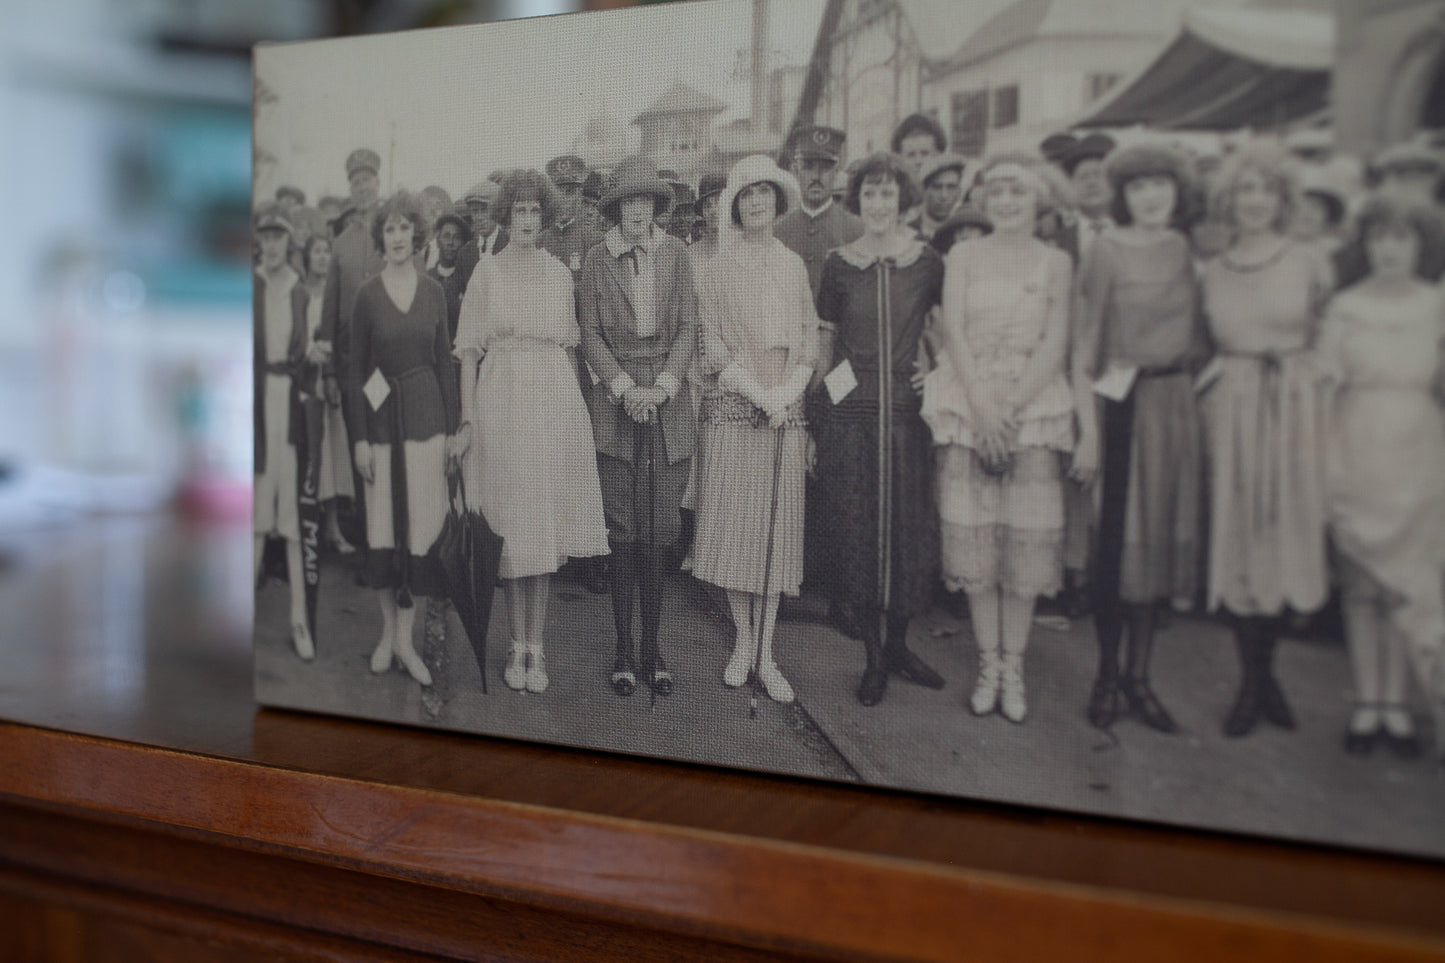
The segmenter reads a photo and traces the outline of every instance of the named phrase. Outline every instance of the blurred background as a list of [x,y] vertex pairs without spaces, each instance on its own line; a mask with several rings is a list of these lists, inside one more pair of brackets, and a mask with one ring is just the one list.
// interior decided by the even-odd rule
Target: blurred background
[[143,509],[167,502],[188,484],[202,489],[207,512],[243,516],[248,512],[251,468],[250,362],[251,48],[253,44],[544,15],[583,9],[581,0],[174,0],[6,0],[0,55],[0,185],[8,228],[0,233],[0,532],[46,526],[87,511]]

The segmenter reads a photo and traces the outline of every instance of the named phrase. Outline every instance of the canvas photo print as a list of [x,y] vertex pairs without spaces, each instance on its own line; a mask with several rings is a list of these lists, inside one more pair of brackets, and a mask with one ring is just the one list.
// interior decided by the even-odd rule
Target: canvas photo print
[[801,777],[1436,858],[1445,856],[1445,255],[1445,51],[1438,4],[1247,0],[705,0],[522,21],[255,49],[255,692],[261,705]]

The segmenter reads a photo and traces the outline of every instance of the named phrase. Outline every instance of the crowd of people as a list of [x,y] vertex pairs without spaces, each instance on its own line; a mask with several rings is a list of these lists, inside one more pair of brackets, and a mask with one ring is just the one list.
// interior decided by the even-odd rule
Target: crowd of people
[[[345,159],[351,197],[307,208],[302,191],[285,186],[256,212],[257,538],[284,537],[292,572],[301,571],[296,505],[298,397],[325,401],[319,475],[327,542],[338,553],[364,552],[363,572],[382,614],[372,671],[401,666],[424,687],[434,682],[413,641],[416,609],[443,621],[445,604],[428,552],[459,496],[501,535],[510,689],[543,693],[550,577],[568,564],[613,603],[616,655],[605,683],[623,698],[642,685],[665,697],[674,685],[661,628],[666,585],[684,565],[727,600],[736,642],[717,674],[731,688],[754,680],[778,703],[795,697],[777,662],[779,601],[809,586],[830,600],[830,621],[865,654],[856,701],[877,706],[893,677],[938,690],[946,681],[907,646],[909,624],[949,591],[970,620],[978,667],[966,708],[1021,724],[1028,715],[1025,657],[1041,603],[1096,626],[1098,673],[1079,685],[1080,718],[1104,729],[1126,716],[1166,734],[1177,724],[1151,685],[1151,653],[1172,612],[1203,612],[1226,621],[1237,639],[1240,686],[1221,728],[1230,737],[1297,724],[1274,660],[1278,643],[1340,592],[1356,695],[1341,741],[1349,753],[1421,754],[1408,686],[1413,675],[1438,725],[1445,722],[1445,235],[1441,232],[1442,154],[1423,141],[1392,146],[1370,159],[1356,188],[1321,177],[1321,159],[1258,136],[1215,155],[1153,135],[1051,135],[1037,149],[976,160],[948,152],[946,133],[928,115],[905,118],[887,150],[844,164],[845,134],[821,125],[796,128],[780,157],[748,156],[692,185],[639,156],[598,172],[573,155],[494,173],[454,202],[440,187],[379,197],[380,157],[363,147]],[[315,657],[298,578],[292,578],[291,639],[301,659]]]

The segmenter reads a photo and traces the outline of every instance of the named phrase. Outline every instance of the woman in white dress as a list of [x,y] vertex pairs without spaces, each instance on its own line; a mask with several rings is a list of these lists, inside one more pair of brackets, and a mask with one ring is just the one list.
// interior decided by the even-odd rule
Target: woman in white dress
[[503,679],[512,690],[541,693],[548,685],[543,642],[551,576],[567,558],[605,555],[609,551],[590,419],[568,351],[580,343],[572,276],[568,267],[537,244],[538,238],[557,210],[547,178],[536,170],[513,171],[502,183],[496,211],[511,240],[505,249],[478,262],[462,300],[454,351],[461,364],[461,394],[464,416],[473,426],[462,466],[466,497],[504,540],[501,565],[512,646]]
[[1355,676],[1356,704],[1343,743],[1349,753],[1367,755],[1381,738],[1398,756],[1413,757],[1422,750],[1406,703],[1408,666],[1412,662],[1441,724],[1442,696],[1441,648],[1445,643],[1445,418],[1440,399],[1442,338],[1445,334],[1445,292],[1421,279],[1419,265],[1441,248],[1441,225],[1433,211],[1397,198],[1379,197],[1366,204],[1358,228],[1371,271],[1363,280],[1336,295],[1328,308],[1318,351],[1332,388],[1328,410],[1328,518],[1339,562],[1346,632]]
[[979,716],[999,709],[1009,722],[1022,722],[1026,713],[1023,662],[1037,596],[1055,594],[1061,587],[1064,518],[1061,455],[1075,447],[1074,401],[1065,371],[1072,266],[1066,253],[1035,238],[1035,217],[1041,201],[1052,194],[1045,179],[1028,159],[1000,158],[985,166],[980,179],[984,208],[995,230],[990,235],[954,245],[945,262],[939,366],[927,376],[922,414],[932,430],[936,447],[945,585],[968,594],[974,633],[980,651],[979,676],[969,706]]
[[773,638],[780,595],[797,595],[802,582],[804,499],[808,434],[803,415],[803,396],[814,370],[818,324],[804,261],[772,235],[773,224],[799,197],[795,179],[764,155],[742,158],[731,171],[717,207],[721,213],[719,252],[698,276],[703,371],[716,376],[719,390],[707,396],[703,411],[705,461],[700,475],[694,571],[697,577],[725,589],[736,628],[735,647],[722,676],[726,686],[741,686],[756,663],[759,681],[774,701],[793,702],[794,691],[773,660]]

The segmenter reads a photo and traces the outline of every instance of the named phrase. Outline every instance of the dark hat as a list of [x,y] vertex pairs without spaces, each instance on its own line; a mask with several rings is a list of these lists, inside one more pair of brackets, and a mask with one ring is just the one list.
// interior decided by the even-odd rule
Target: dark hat
[[305,205],[306,201],[306,194],[300,189],[292,185],[283,185],[278,187],[275,193],[275,199],[279,201],[286,196],[291,196],[301,205]]
[[279,230],[293,236],[295,232],[294,227],[285,216],[279,204],[274,201],[264,203],[257,208],[253,217],[253,228],[257,233],[268,230]]
[[379,155],[375,152],[366,148],[360,148],[351,152],[346,159],[345,168],[348,179],[359,169],[368,169],[374,174],[379,174],[381,163]]
[[841,160],[846,139],[845,133],[835,128],[814,125],[795,128],[789,139],[788,155],[799,155],[805,158],[823,158],[837,162]]
[[1047,162],[1057,165],[1062,165],[1065,159],[1079,145],[1079,140],[1071,134],[1061,132],[1047,136],[1039,145],[1040,152]]
[[600,201],[607,188],[608,179],[600,171],[591,171],[586,177],[582,185],[582,194],[584,199],[591,200],[594,204]]
[[685,183],[678,181],[668,181],[673,191],[673,201],[675,206],[688,205],[694,204],[695,199],[695,195],[691,187]]
[[569,154],[556,157],[548,161],[545,166],[545,172],[551,181],[558,186],[573,184],[582,185],[588,174],[587,164],[578,156]]
[[901,143],[906,137],[922,133],[927,134],[933,138],[940,152],[947,151],[947,137],[939,123],[930,116],[920,113],[915,113],[904,118],[894,130],[891,140],[891,147],[895,153],[901,152]]
[[726,176],[715,173],[710,173],[702,176],[697,190],[697,202],[700,206],[702,201],[708,197],[720,194],[726,185]]
[[966,227],[977,227],[990,234],[993,230],[991,222],[984,212],[973,204],[965,203],[958,208],[953,215],[935,230],[933,240],[934,247],[945,251],[952,246],[958,233]]
[[1339,193],[1331,189],[1318,186],[1305,187],[1301,192],[1302,196],[1316,199],[1325,207],[1327,223],[1332,227],[1338,227],[1343,221],[1346,209],[1345,202]]
[[926,187],[930,179],[939,173],[946,170],[957,170],[962,178],[967,165],[966,159],[958,155],[946,153],[929,158],[920,172],[919,185]]
[[617,218],[617,206],[624,199],[641,194],[650,194],[655,200],[654,216],[658,216],[670,206],[674,198],[672,187],[660,176],[656,167],[644,156],[638,155],[622,161],[614,171],[611,185],[600,201],[599,208],[610,218]]
[[1110,136],[1100,133],[1092,133],[1079,140],[1074,147],[1060,160],[1060,165],[1066,173],[1072,176],[1077,167],[1086,160],[1103,160],[1118,146]]
[[433,227],[434,233],[439,233],[442,226],[449,223],[458,227],[464,244],[469,240],[472,232],[468,219],[456,213],[447,212],[438,217]]
[[1107,174],[1116,192],[1122,191],[1125,183],[1143,177],[1163,175],[1172,177],[1178,186],[1181,196],[1188,192],[1192,184],[1187,157],[1168,143],[1145,141],[1122,149],[1110,155],[1107,161]]
[[338,208],[342,207],[346,203],[346,199],[335,195],[328,195],[321,197],[318,201],[318,209],[328,206],[334,206]]

